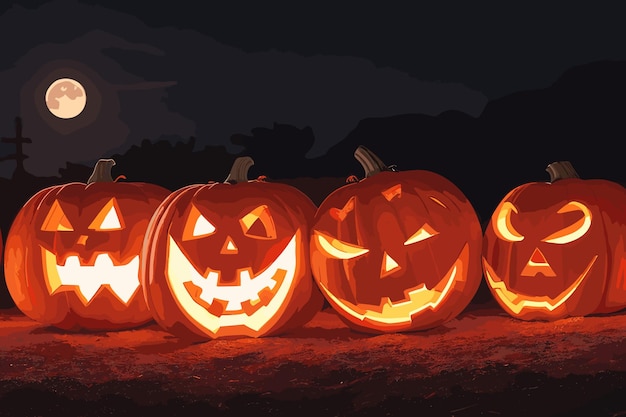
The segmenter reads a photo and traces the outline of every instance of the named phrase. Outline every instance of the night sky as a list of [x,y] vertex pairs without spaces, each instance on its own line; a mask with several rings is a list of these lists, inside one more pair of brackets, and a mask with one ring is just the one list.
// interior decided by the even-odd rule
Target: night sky
[[[416,113],[435,115],[447,110],[459,110],[478,118],[488,101],[520,91],[549,87],[566,69],[597,60],[626,60],[625,3],[593,2],[583,6],[563,2],[537,3],[480,2],[435,2],[427,7],[418,2],[361,4],[357,2],[248,2],[203,2],[182,0],[141,7],[134,2],[109,1],[101,7],[97,1],[58,0],[50,1],[7,1],[0,4],[0,35],[3,58],[0,62],[0,137],[14,136],[14,116],[22,116],[25,135],[34,141],[25,147],[27,171],[37,175],[56,175],[66,161],[89,164],[99,158],[122,152],[145,139],[185,140],[196,137],[198,147],[222,144],[234,152],[239,149],[230,143],[231,134],[248,133],[254,127],[271,127],[275,122],[313,128],[316,142],[307,155],[316,158],[345,137],[364,118]],[[84,80],[90,111],[69,120],[56,119],[42,109],[42,91],[59,76],[73,76]],[[11,161],[0,162],[0,176],[9,177],[14,167]],[[14,152],[12,145],[0,144],[0,157]]]

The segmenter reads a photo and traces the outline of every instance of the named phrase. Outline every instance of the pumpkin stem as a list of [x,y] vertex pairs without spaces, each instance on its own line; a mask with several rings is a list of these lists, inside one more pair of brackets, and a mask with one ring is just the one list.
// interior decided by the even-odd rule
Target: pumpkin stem
[[363,145],[359,145],[354,153],[355,158],[360,162],[364,169],[365,173],[365,177],[370,177],[380,172],[385,171],[396,171],[395,165],[388,166],[375,154],[370,150]]
[[570,162],[568,161],[560,161],[549,164],[545,170],[550,174],[550,182],[552,183],[558,180],[568,178],[580,178]]
[[114,182],[112,177],[111,172],[112,167],[117,163],[112,159],[101,159],[96,162],[93,171],[91,175],[87,181],[87,185],[94,182]]
[[224,182],[226,183],[235,184],[241,182],[248,182],[248,172],[251,166],[255,164],[252,158],[248,156],[244,156],[236,158],[232,165],[231,170],[228,176]]

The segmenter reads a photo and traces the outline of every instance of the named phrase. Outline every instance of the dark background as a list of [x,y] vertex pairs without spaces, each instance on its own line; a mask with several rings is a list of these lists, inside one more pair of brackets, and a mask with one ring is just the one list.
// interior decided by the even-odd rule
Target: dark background
[[[0,62],[0,136],[12,136],[14,116],[24,119],[24,135],[34,140],[25,148],[27,172],[40,176],[56,176],[67,162],[91,166],[98,158],[121,154],[145,141],[187,142],[193,136],[195,152],[207,146],[224,146],[231,155],[251,150],[235,143],[232,136],[253,136],[253,147],[281,154],[283,159],[307,158],[307,172],[287,168],[267,174],[276,177],[345,175],[316,159],[334,151],[337,158],[350,165],[355,144],[366,142],[386,160],[402,169],[433,169],[453,179],[478,201],[473,189],[477,182],[489,201],[520,180],[543,180],[545,166],[557,159],[571,159],[583,176],[624,180],[623,170],[610,166],[617,153],[609,151],[624,137],[621,63],[626,59],[626,29],[622,21],[626,5],[607,2],[588,4],[527,2],[513,7],[496,2],[419,2],[223,2],[208,5],[186,0],[146,5],[120,1],[58,0],[50,1],[8,1],[0,6],[0,36],[3,40],[3,58]],[[88,108],[99,94],[97,116],[61,122],[38,112],[39,87],[54,74],[71,74],[87,81],[91,91]],[[274,129],[275,124],[291,126],[307,135],[285,133],[281,147],[264,144],[258,129]],[[0,175],[10,178],[14,167],[10,159],[0,164]],[[1,144],[0,156],[15,152],[11,144]]]
[[[233,159],[244,154],[255,159],[250,174],[298,186],[318,203],[349,176],[365,174],[352,153],[363,144],[400,170],[429,169],[448,177],[469,197],[484,224],[503,195],[520,183],[549,180],[547,164],[569,159],[582,178],[604,178],[626,185],[622,146],[626,133],[626,25],[622,24],[626,5],[615,2],[522,2],[338,2],[206,2],[185,0],[149,3],[78,0],[0,2],[0,138],[15,138],[15,118],[20,116],[23,126],[23,166],[15,143],[0,142],[0,227],[4,238],[21,204],[42,187],[72,181],[86,181],[96,160],[114,157],[113,177],[124,174],[128,180],[154,182],[173,190],[191,183],[226,180]],[[583,416],[622,408],[624,374],[619,360],[606,372],[548,380],[538,370],[529,383],[517,383],[500,392],[480,396],[481,410],[492,410],[490,403],[506,404],[505,410],[513,410],[520,404],[531,404],[530,389],[549,402],[574,393],[578,402],[587,403]],[[80,78],[88,88],[89,118],[79,117],[64,123],[41,111],[41,87],[62,73]],[[23,398],[66,409],[68,400],[56,388],[73,384],[52,379],[41,385],[8,381],[1,390],[21,408]],[[409,393],[401,405],[432,407],[465,415],[463,406],[478,401],[470,391],[461,390],[450,397],[416,400]],[[480,376],[495,388],[503,379],[498,371],[470,368],[436,376],[452,383]],[[543,358],[552,350],[536,351],[530,331],[512,344],[541,358],[532,363],[561,370],[556,360]],[[128,391],[147,395],[144,383],[119,382],[87,391],[91,394]],[[596,353],[599,359],[622,358],[620,347],[608,344]],[[375,373],[357,387],[365,392],[381,393]],[[349,368],[328,379],[340,385],[354,377]],[[369,344],[362,343],[364,351],[344,361],[351,367],[369,354]],[[226,366],[214,365],[228,376],[244,358],[236,358]],[[0,308],[13,306],[7,291],[0,285]],[[469,336],[461,331],[458,344],[470,336],[475,354],[481,347],[470,329]],[[491,300],[482,287],[471,309]],[[261,403],[257,397],[232,399],[239,406]],[[93,404],[85,401],[72,404],[80,415]],[[581,335],[574,331],[560,342],[567,347]],[[114,408],[105,395],[98,407],[107,411]],[[284,402],[266,406],[264,411],[277,412]],[[43,350],[55,358],[59,351],[47,344]],[[160,382],[147,394],[162,395]],[[424,386],[423,381],[409,380],[407,387]],[[351,393],[330,396],[342,403]],[[124,400],[117,410],[135,410]],[[346,331],[343,341],[356,337]],[[516,359],[504,358],[506,368]],[[175,380],[187,389],[187,380]],[[557,340],[547,336],[546,346]]]

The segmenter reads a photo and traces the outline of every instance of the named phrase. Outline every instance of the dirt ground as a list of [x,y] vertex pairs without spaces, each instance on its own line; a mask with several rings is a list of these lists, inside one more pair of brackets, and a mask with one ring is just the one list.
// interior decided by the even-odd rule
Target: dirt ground
[[153,414],[173,416],[202,415],[243,415],[250,412],[265,416],[523,416],[626,416],[626,314],[565,319],[553,322],[524,322],[509,317],[493,302],[470,305],[459,317],[433,330],[403,334],[369,335],[349,330],[332,309],[324,308],[307,325],[286,335],[254,339],[218,340],[186,345],[153,323],[134,330],[88,334],[68,333],[33,322],[14,308],[0,310],[0,416],[132,416]]

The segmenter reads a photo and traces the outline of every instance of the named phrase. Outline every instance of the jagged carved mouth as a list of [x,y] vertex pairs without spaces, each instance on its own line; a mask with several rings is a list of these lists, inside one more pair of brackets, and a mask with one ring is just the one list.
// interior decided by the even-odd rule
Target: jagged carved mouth
[[189,261],[173,238],[169,237],[168,251],[167,278],[174,295],[184,311],[190,315],[193,320],[213,333],[217,332],[220,327],[242,325],[257,331],[271,318],[275,316],[286,299],[295,276],[297,253],[297,232],[276,259],[264,270],[256,274],[250,269],[238,270],[240,285],[220,285],[220,271],[208,270],[202,275]]
[[554,297],[544,296],[533,296],[520,294],[509,289],[505,283],[497,276],[489,263],[483,257],[484,272],[489,285],[493,289],[499,300],[507,306],[514,314],[518,314],[523,310],[527,308],[532,309],[543,309],[549,311],[553,311],[565,303],[575,292],[587,276],[597,258],[596,254],[585,269],[571,285]]
[[42,247],[42,259],[47,280],[48,289],[51,295],[58,292],[74,290],[84,304],[88,305],[102,287],[106,287],[124,304],[128,304],[140,286],[139,273],[139,256],[135,256],[127,264],[117,265],[106,252],[97,255],[93,264],[82,264],[77,256],[68,256],[64,265],[59,265],[55,254]]
[[349,301],[341,300],[334,295],[320,282],[320,286],[325,294],[330,297],[331,301],[351,316],[361,321],[369,321],[389,325],[410,323],[416,315],[428,309],[434,310],[446,299],[455,281],[465,279],[464,265],[469,261],[469,245],[466,243],[459,256],[445,275],[431,290],[423,284],[406,292],[405,300],[398,302],[392,302],[388,297],[384,297],[378,306],[357,305]]

